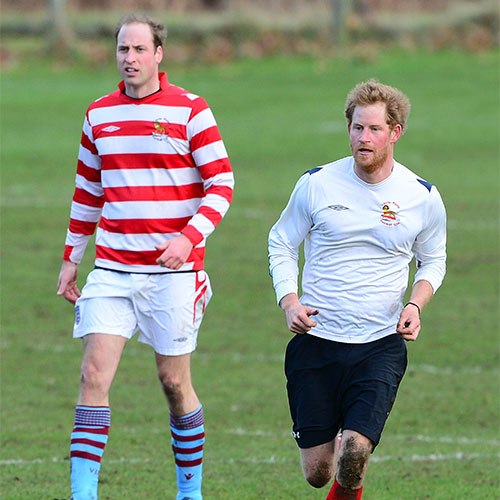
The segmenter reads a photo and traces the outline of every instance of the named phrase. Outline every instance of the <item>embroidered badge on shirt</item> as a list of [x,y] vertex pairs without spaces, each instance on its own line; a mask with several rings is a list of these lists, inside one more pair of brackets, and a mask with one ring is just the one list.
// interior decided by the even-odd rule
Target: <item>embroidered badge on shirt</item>
[[401,224],[398,216],[398,212],[400,207],[397,203],[393,202],[385,202],[382,207],[382,213],[380,217],[380,221],[384,224],[388,226],[395,226]]
[[165,118],[159,118],[155,120],[154,125],[155,129],[152,134],[153,138],[160,141],[164,141],[168,140],[169,135],[168,134],[168,129],[169,121]]

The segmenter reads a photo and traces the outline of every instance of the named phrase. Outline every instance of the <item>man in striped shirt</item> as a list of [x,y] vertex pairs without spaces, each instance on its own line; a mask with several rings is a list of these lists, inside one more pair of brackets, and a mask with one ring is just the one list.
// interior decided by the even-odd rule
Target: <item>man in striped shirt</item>
[[[197,334],[211,291],[209,279],[204,270],[205,241],[228,210],[232,197],[234,181],[227,153],[212,113],[204,99],[169,83],[166,74],[159,72],[166,32],[164,27],[144,16],[128,15],[120,21],[116,31],[118,71],[123,80],[116,91],[99,99],[90,105],[85,117],[77,167],[76,186],[57,293],[75,305],[74,337],[83,338],[83,357],[80,386],[71,441],[71,469],[72,499],[77,500],[96,499],[99,469],[110,426],[109,390],[127,340],[140,330],[139,340],[152,346],[155,351],[158,374],[170,408],[170,423],[178,486],[177,500],[202,500],[201,487],[204,434],[203,409],[191,383],[190,357],[196,346]],[[81,293],[77,285],[78,266],[90,238],[96,230],[96,265]]]

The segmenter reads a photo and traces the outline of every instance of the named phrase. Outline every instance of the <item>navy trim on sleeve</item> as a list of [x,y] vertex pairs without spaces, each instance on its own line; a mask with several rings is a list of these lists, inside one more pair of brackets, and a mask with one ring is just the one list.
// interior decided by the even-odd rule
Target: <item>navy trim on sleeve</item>
[[303,173],[306,174],[304,173],[309,173],[311,175],[321,170],[324,167],[318,167],[311,169]]
[[433,185],[430,183],[426,181],[421,179],[417,179],[417,181],[427,188],[429,192],[430,192]]

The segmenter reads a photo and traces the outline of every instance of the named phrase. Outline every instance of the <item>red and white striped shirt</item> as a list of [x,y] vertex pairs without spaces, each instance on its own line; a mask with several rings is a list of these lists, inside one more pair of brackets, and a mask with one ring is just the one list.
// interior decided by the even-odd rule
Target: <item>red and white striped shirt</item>
[[140,100],[130,98],[124,94],[124,82],[119,83],[119,90],[97,100],[88,108],[84,123],[77,167],[76,186],[71,208],[70,225],[67,233],[64,259],[76,263],[81,261],[86,247],[99,222],[96,235],[96,266],[119,271],[149,273],[166,272],[155,261],[163,253],[154,247],[182,233],[195,245],[181,271],[203,269],[206,240],[226,213],[232,200],[234,179],[227,153],[212,112],[204,99],[169,83],[165,73],[159,73],[161,90]]

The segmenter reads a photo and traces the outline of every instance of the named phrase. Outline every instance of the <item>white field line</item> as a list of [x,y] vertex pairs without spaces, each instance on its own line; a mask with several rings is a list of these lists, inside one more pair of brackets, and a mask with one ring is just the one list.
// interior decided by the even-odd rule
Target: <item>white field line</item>
[[451,454],[437,454],[423,455],[413,454],[409,456],[393,456],[389,455],[383,456],[374,456],[370,458],[370,462],[379,463],[390,461],[418,462],[433,461],[471,460],[480,459],[500,459],[500,453],[466,453],[459,452]]
[[[402,455],[374,455],[369,462],[378,463],[393,461],[415,462],[434,461],[471,460],[480,459],[500,459],[500,453],[457,452],[453,453],[436,453],[425,455],[418,454]],[[396,441],[405,441],[409,444],[416,442],[459,445],[477,445],[500,446],[500,440],[492,439],[481,439],[468,437],[436,436],[438,437],[419,435],[414,436],[404,435],[396,435],[385,437],[385,442]],[[272,456],[268,457],[255,457],[220,459],[212,460],[216,462],[261,464],[284,463],[290,461],[289,458]],[[0,465],[23,466],[31,465],[67,462],[67,459],[59,457],[30,459],[16,458],[0,460]],[[291,436],[290,432],[283,432],[279,433],[261,430],[249,430],[241,428],[223,430],[224,433],[243,437],[259,437],[266,438],[284,436]],[[115,459],[107,459],[106,463],[114,464],[119,463],[146,463],[151,461],[147,458],[122,457]],[[137,428],[120,429],[128,433],[145,432],[157,434],[163,433],[166,437],[165,442],[168,442],[168,429],[153,428],[146,431],[142,428]]]
[[[193,355],[193,360],[212,361],[224,361],[240,363],[284,363],[284,353],[269,354],[259,353],[252,355],[242,354],[237,352],[220,354],[216,353],[203,353],[196,351]],[[427,364],[413,364],[410,362],[408,368],[408,372],[422,372],[430,374],[443,375],[472,374],[488,373],[492,371],[497,372],[499,368],[485,368],[479,365],[454,367],[448,366],[439,366]],[[50,345],[38,344],[30,347],[36,351],[58,353],[81,353],[81,344],[70,340],[66,343],[57,345]],[[153,354],[151,350],[147,348],[142,349],[132,344],[126,347],[124,354],[126,356],[153,359]],[[14,349],[17,347],[14,343],[4,341],[0,345],[1,349],[5,350]]]
[[[414,454],[405,456],[401,455],[390,455],[374,456],[370,458],[370,463],[380,463],[392,461],[405,462],[421,462],[432,461],[430,462],[442,461],[490,459],[500,459],[500,453],[466,453],[458,452],[450,454],[434,454],[424,455]],[[261,464],[290,463],[296,458],[280,457],[272,455],[268,457],[252,457],[221,459],[211,459],[211,462],[223,462],[227,464],[236,464],[240,463]],[[23,466],[68,463],[68,460],[60,457],[54,457],[50,458],[37,458],[28,460],[19,458],[0,460],[0,466]],[[131,464],[150,463],[151,459],[147,458],[121,457],[117,459],[107,459],[103,463],[114,464],[126,463]]]
[[390,435],[384,438],[384,441],[389,441],[393,440],[398,441],[405,441],[409,443],[416,442],[434,443],[455,445],[459,444],[470,445],[477,445],[475,444],[483,445],[500,446],[500,440],[496,439],[483,439],[468,437],[436,436],[438,437],[419,435],[414,436],[402,435]]
[[[416,442],[421,442],[433,444],[467,445],[476,445],[500,447],[500,439],[483,439],[471,437],[457,436],[435,436],[413,435],[388,435],[384,437],[384,442],[397,441],[403,441],[410,445]],[[250,437],[273,438],[271,439],[292,437],[291,430],[281,431],[280,432],[258,429],[251,430],[237,427],[238,428],[226,429],[221,433],[248,438]],[[166,427],[154,427],[145,429],[141,427],[120,427],[120,431],[126,434],[164,434],[168,437],[169,429]]]
[[[496,439],[482,439],[470,437],[450,436],[442,436],[406,435],[389,435],[384,437],[384,442],[397,441],[404,441],[410,444],[414,442],[419,442],[443,444],[450,444],[455,445],[459,444],[466,445],[479,445],[500,446],[500,440]],[[270,431],[258,430],[249,430],[241,428],[223,430],[224,433],[244,437],[258,437],[273,438],[281,436],[291,436],[291,432],[285,431],[287,432],[278,433]]]
[[[443,461],[462,460],[487,459],[500,459],[500,453],[463,453],[460,452],[452,454],[438,454],[422,455],[414,454],[410,456],[393,456],[389,455],[381,456],[372,456],[370,459],[370,463],[381,463],[390,461],[407,462]],[[225,463],[243,463],[262,464],[285,463],[295,461],[295,459],[291,459],[284,457],[278,457],[272,456],[267,458],[262,458],[250,457],[238,459],[233,459],[225,460]]]

